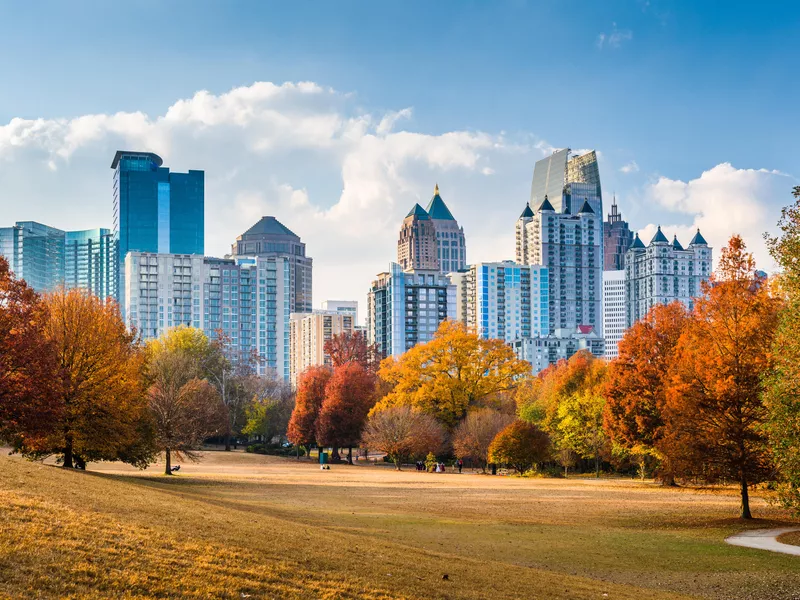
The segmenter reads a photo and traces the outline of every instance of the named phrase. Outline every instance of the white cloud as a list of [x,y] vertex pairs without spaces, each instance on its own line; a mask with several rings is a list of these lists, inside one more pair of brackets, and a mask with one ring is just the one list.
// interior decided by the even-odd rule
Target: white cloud
[[[764,232],[774,232],[781,207],[791,201],[789,191],[793,184],[789,175],[764,169],[738,169],[726,162],[703,172],[700,176],[687,182],[662,177],[645,188],[644,202],[673,212],[690,216],[691,224],[685,222],[674,225],[662,222],[662,229],[669,238],[676,233],[680,242],[686,246],[698,227],[715,252],[715,262],[720,250],[734,233],[741,234],[749,248],[753,252],[759,267],[768,271],[774,269],[774,264],[767,251],[763,239]],[[651,223],[640,231],[640,236],[646,244],[655,233],[656,224]]]
[[596,39],[596,45],[601,51],[604,47],[611,48],[619,48],[623,43],[632,39],[633,35],[632,31],[628,29],[618,29],[616,22],[612,22],[612,29],[610,33],[601,32]]
[[636,161],[631,161],[620,168],[619,171],[625,174],[628,174],[638,172],[640,169]]

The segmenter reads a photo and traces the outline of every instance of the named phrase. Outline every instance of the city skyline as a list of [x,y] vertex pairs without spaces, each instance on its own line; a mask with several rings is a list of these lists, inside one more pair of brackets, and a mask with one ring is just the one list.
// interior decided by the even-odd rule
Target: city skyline
[[[89,41],[52,51],[60,36],[46,27],[25,34],[39,45],[12,65],[0,66],[8,90],[0,100],[0,207],[6,227],[18,221],[38,221],[67,231],[112,227],[108,162],[115,151],[125,147],[156,153],[175,171],[206,171],[205,254],[223,257],[236,237],[265,215],[274,216],[303,239],[315,261],[313,308],[326,298],[363,299],[370,282],[395,257],[397,225],[415,202],[426,207],[435,182],[469,239],[469,262],[513,259],[514,239],[508,228],[529,196],[534,164],[558,148],[596,148],[607,203],[614,194],[625,218],[644,241],[652,238],[659,224],[686,244],[698,226],[713,247],[722,247],[730,234],[741,233],[766,272],[774,269],[760,236],[774,229],[776,217],[798,177],[792,158],[782,149],[795,133],[790,108],[774,99],[791,97],[795,85],[786,58],[793,50],[784,34],[800,19],[795,9],[754,16],[739,6],[728,6],[726,20],[672,1],[590,8],[565,20],[553,4],[502,3],[493,10],[465,6],[456,19],[449,8],[418,5],[406,14],[387,6],[370,15],[324,7],[302,29],[300,11],[267,9],[253,4],[236,15],[223,8],[217,18],[258,22],[295,46],[317,34],[318,44],[289,58],[255,42],[255,30],[240,30],[247,52],[218,31],[190,57],[174,55],[180,43],[213,27],[204,10],[187,15],[178,3],[164,9],[163,19],[146,38],[168,67],[158,74],[135,63],[121,76],[114,60],[99,53],[98,16],[79,6],[61,20]],[[400,46],[417,56],[420,41],[433,35],[453,43],[428,52],[431,67],[415,76],[395,67],[395,82],[381,68],[397,60],[386,53],[398,44],[397,34],[383,42],[385,14],[392,13],[395,30],[408,37]],[[556,100],[560,94],[575,96],[557,77],[573,61],[583,90],[593,86],[592,99],[578,110]],[[10,25],[34,18],[29,8],[8,5],[0,28],[0,50],[20,39]],[[562,51],[525,33],[533,20],[557,33],[569,25],[570,44]],[[58,65],[72,80],[59,95],[36,93]],[[133,9],[116,35],[133,47],[144,37]],[[691,41],[702,30],[726,59],[726,71],[713,68],[717,60]],[[173,37],[155,35],[179,12],[182,20]],[[340,42],[342,54],[329,61],[321,49]],[[74,54],[97,56],[86,67]],[[740,82],[756,77],[757,85],[743,90]],[[340,31],[325,30],[324,22],[342,24]],[[498,71],[496,64],[501,56],[513,58]],[[203,60],[216,51],[217,61]],[[24,78],[36,71],[38,81]]]

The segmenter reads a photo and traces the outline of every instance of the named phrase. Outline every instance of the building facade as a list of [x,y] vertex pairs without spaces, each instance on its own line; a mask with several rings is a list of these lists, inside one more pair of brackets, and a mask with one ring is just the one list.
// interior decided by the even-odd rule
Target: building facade
[[682,302],[689,310],[693,309],[694,299],[702,294],[701,282],[709,280],[712,272],[712,251],[698,229],[686,249],[678,241],[676,236],[671,243],[661,230],[660,226],[647,248],[636,233],[632,247],[625,254],[625,283],[626,327],[630,327],[637,321],[644,317],[651,308],[657,304],[668,304],[676,300]]
[[442,274],[446,274],[466,268],[466,241],[464,232],[440,196],[437,183],[434,190],[434,194],[426,210],[434,226],[436,236],[437,254],[439,262],[439,269]]
[[340,300],[326,300],[321,303],[321,307],[323,311],[332,311],[347,315],[351,315],[353,318],[353,323],[354,327],[358,326],[359,322],[358,301]]
[[604,341],[598,332],[588,326],[582,326],[572,331],[558,330],[553,334],[535,338],[523,338],[513,341],[511,345],[517,357],[532,364],[532,373],[537,374],[549,366],[555,364],[560,360],[567,360],[576,353],[583,350],[588,351],[596,358],[604,358]]
[[383,356],[398,356],[419,343],[430,341],[443,320],[456,318],[456,288],[447,277],[440,274],[438,269],[406,272],[398,263],[391,263],[389,271],[380,274],[372,284],[368,294],[367,313],[367,339],[370,344],[376,344]]
[[97,228],[88,230],[76,231],[65,232],[64,269],[65,287],[85,289],[102,299],[112,298],[116,300],[118,296],[117,284],[118,252],[116,239],[110,229]]
[[415,204],[403,220],[398,240],[397,253],[397,260],[402,269],[408,271],[415,270],[440,271],[440,264],[438,258],[438,244],[435,227],[428,213],[419,204]]
[[547,269],[539,265],[520,265],[510,261],[495,263],[476,263],[464,271],[452,274],[451,279],[456,288],[456,318],[466,326],[468,330],[485,339],[500,339],[510,343],[520,338],[538,337],[549,333],[549,285]]
[[531,188],[530,205],[536,208],[547,196],[556,213],[575,213],[587,201],[597,216],[602,214],[602,192],[596,152],[592,150],[581,155],[572,156],[572,151],[568,148],[555,152],[550,156],[535,163]]
[[622,338],[626,329],[625,276],[625,270],[605,270],[603,274],[603,321],[602,336],[605,342],[605,357],[610,361],[618,357],[618,343]]
[[237,238],[232,247],[231,253],[233,257],[248,256],[256,256],[264,258],[283,258],[290,263],[290,300],[293,312],[312,312],[312,278],[313,258],[306,256],[306,246],[297,235],[272,216],[266,216]]
[[34,221],[19,221],[14,226],[0,228],[0,251],[8,261],[11,269],[17,277],[26,281],[29,286],[39,293],[48,292],[64,284],[64,257],[66,232]]
[[325,343],[335,335],[350,334],[355,333],[355,316],[351,313],[332,311],[314,311],[310,313],[291,313],[290,318],[290,378],[292,385],[296,387],[298,376],[309,367],[323,365],[331,365],[330,357],[325,351]]
[[625,266],[625,254],[633,242],[633,232],[631,231],[627,222],[622,220],[622,215],[619,213],[615,198],[614,198],[608,218],[603,227],[603,242],[604,270],[609,271],[615,271],[624,270]]
[[221,334],[225,336],[234,357],[259,356],[259,372],[272,372],[287,380],[290,376],[290,262],[284,257],[240,257],[234,260],[205,257],[194,254],[167,254],[128,252],[125,261],[125,287],[122,293],[125,319],[128,326],[137,330],[145,340],[158,338],[171,328],[183,325],[202,329],[210,339],[215,339]]
[[[191,170],[186,173],[171,173],[159,156],[150,152],[117,151],[111,165],[114,171],[113,182],[113,229],[118,245],[120,276],[124,275],[124,260],[129,251],[165,254],[204,254],[204,171]],[[124,288],[124,282],[118,282],[119,292]]]

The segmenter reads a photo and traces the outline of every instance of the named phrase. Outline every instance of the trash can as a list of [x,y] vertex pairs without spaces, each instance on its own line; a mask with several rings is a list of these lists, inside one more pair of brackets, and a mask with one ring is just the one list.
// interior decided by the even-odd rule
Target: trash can
[[328,463],[328,453],[320,450],[319,455],[319,464],[324,465]]
[[497,465],[493,463],[491,465],[491,473],[492,475],[496,475],[497,473]]

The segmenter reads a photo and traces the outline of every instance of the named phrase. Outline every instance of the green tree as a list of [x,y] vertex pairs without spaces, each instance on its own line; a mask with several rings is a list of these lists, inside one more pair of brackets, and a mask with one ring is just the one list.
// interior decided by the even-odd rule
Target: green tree
[[600,464],[601,454],[607,443],[607,438],[603,425],[603,413],[605,405],[605,399],[598,393],[587,390],[565,397],[558,406],[558,429],[560,434],[559,449],[573,452],[582,458],[594,459],[596,477],[600,476]]

